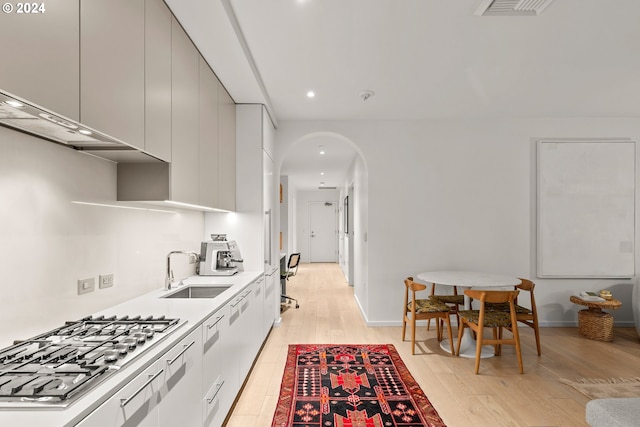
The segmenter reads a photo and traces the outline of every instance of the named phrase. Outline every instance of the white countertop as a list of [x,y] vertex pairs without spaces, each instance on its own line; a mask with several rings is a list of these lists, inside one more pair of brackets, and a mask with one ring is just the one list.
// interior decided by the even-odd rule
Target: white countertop
[[[43,426],[72,426],[81,420],[130,380],[197,327],[212,314],[231,300],[234,295],[263,274],[261,271],[244,271],[231,276],[193,276],[182,281],[182,285],[176,286],[171,290],[159,289],[94,314],[94,315],[117,316],[158,316],[163,315],[167,318],[179,318],[184,324],[169,334],[166,338],[147,349],[132,361],[128,363],[117,373],[111,376],[82,396],[66,408],[30,408],[26,409],[0,408],[0,426],[38,427]],[[202,298],[188,299],[163,297],[185,286],[227,285],[232,284],[227,290],[214,298]]]

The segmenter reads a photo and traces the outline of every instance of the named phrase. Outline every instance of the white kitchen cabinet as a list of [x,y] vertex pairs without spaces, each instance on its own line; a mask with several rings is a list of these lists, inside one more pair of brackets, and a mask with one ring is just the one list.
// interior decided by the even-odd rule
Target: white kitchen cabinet
[[144,150],[158,158],[167,161],[171,161],[171,59],[172,15],[170,10],[162,0],[145,0],[145,20],[144,24],[145,38],[145,119],[144,126],[145,139]]
[[247,376],[263,340],[259,336],[261,333],[261,311],[258,311],[256,299],[256,286],[262,286],[262,278],[254,281],[237,294],[237,295],[230,303],[230,317],[229,321],[230,331],[229,349],[231,357],[234,358],[233,362],[238,378],[238,384],[233,385],[235,390],[232,394],[236,395]]
[[218,96],[219,82],[205,60],[201,57],[199,63],[199,162],[198,166],[200,189],[200,205],[215,207],[219,206],[218,201],[219,172],[218,141]]
[[198,98],[200,61],[199,53],[177,20],[173,17],[172,25],[172,132],[171,171],[170,175],[171,183],[171,200],[187,203],[199,204],[198,137]]
[[171,159],[171,130],[172,14],[162,0],[81,0],[80,19],[80,70],[80,119],[83,123],[144,151],[167,162]]
[[144,149],[145,95],[145,2],[140,0],[80,0],[80,119],[82,123],[108,134],[140,149]]
[[255,281],[253,286],[254,292],[247,298],[251,298],[250,317],[250,321],[253,326],[251,330],[252,334],[251,339],[252,345],[250,348],[250,352],[254,355],[251,361],[252,365],[256,355],[259,351],[264,340],[264,330],[263,326],[264,316],[264,303],[265,281],[264,275]]
[[192,426],[198,426],[202,425],[201,399],[202,395],[202,330],[199,326],[170,350],[157,362],[163,370],[159,395],[160,402],[158,406],[159,427]]
[[237,376],[237,371],[229,368],[234,365],[233,356],[228,350],[229,338],[229,329],[228,322],[230,314],[230,305],[225,305],[208,318],[203,324],[202,328],[203,340],[202,356],[203,360],[202,389],[202,397],[203,425],[207,427],[216,427],[221,426],[235,398],[235,393],[230,392],[233,388],[238,388],[239,380]]
[[[273,126],[263,106],[256,104],[241,104],[236,106],[236,150],[238,154],[236,168],[236,210],[243,213],[243,220],[232,225],[224,216],[207,215],[207,232],[213,233],[218,230],[223,229],[236,240],[242,249],[245,261],[244,268],[250,270],[269,270],[265,265],[265,260],[269,258],[268,248],[271,248],[271,266],[276,268],[278,263],[276,247],[278,238],[277,230],[279,214],[278,207],[272,208],[270,214],[265,214],[270,208],[264,204],[265,176],[264,163],[266,154],[262,147],[265,128],[270,126],[273,133]],[[276,178],[272,168],[268,185],[272,186]],[[267,228],[266,223],[272,224]],[[272,194],[276,194],[274,189]]]
[[264,340],[273,326],[276,318],[277,311],[279,308],[278,302],[280,298],[280,279],[279,268],[270,270],[270,274],[265,274],[264,292],[263,299],[263,329],[262,336]]
[[142,372],[84,419],[76,425],[80,427],[119,427],[124,425],[158,427],[158,395],[161,385],[164,369],[160,362],[156,362]]
[[202,396],[202,328],[198,327],[168,351],[79,423],[78,427],[116,427],[125,426],[174,427],[179,425],[190,426],[202,426],[201,400]]
[[236,106],[232,98],[221,84],[219,84],[218,91],[218,208],[235,212],[236,209]]
[[[52,3],[36,3],[44,5],[44,11],[38,9],[38,13],[16,13],[17,3],[6,3],[14,7],[14,13],[3,13],[0,22],[0,51],[3,57],[0,74],[0,89],[27,100],[74,120],[79,120],[80,67],[79,42],[80,26],[79,17],[80,13],[78,0],[57,0]],[[26,2],[20,4],[24,7],[34,5]]]

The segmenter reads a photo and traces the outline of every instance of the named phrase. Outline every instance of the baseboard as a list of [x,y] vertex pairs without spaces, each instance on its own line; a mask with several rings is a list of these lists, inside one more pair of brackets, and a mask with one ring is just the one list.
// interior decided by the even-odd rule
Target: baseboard
[[[368,319],[357,296],[354,294],[355,301],[367,327],[402,327],[402,320],[390,321],[372,321]],[[575,320],[551,321],[545,321],[539,320],[539,325],[541,328],[546,327],[578,327],[578,322],[576,318]],[[635,327],[635,321],[623,320],[625,321],[614,321],[614,327],[619,327],[624,328]],[[417,325],[426,327],[426,320],[417,321]],[[457,326],[456,318],[451,318],[452,325]]]
[[[558,321],[544,322],[540,321],[539,324],[540,328],[547,327],[578,327],[577,319],[573,321]],[[402,327],[402,321],[369,321],[365,319],[366,325],[369,327]],[[635,323],[631,321],[621,321],[617,322],[614,322],[614,327],[628,328],[629,327],[635,327]],[[422,320],[417,322],[417,326],[426,326],[427,322]],[[457,326],[455,319],[452,319],[452,325]]]

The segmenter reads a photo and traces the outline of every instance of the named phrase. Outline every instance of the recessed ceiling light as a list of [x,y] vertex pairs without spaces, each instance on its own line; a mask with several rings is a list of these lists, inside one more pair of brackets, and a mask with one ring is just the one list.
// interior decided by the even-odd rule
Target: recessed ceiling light
[[91,135],[92,133],[91,131],[84,129],[80,129],[78,132],[84,135]]
[[311,91],[308,91],[307,93],[307,97],[310,98],[314,98],[315,96],[315,92]]
[[325,172],[320,172],[320,176],[321,174],[323,177],[324,173]]

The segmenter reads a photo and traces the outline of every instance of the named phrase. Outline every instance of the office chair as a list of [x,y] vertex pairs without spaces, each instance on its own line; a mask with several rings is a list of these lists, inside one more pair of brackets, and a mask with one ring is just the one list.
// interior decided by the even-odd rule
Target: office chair
[[[294,253],[290,255],[286,271],[281,273],[280,277],[281,281],[281,289],[286,289],[286,281],[288,281],[290,277],[296,275],[300,259],[300,253]],[[288,296],[284,293],[281,293],[281,298],[289,302],[295,301],[295,308],[299,308],[299,304],[297,299]]]

